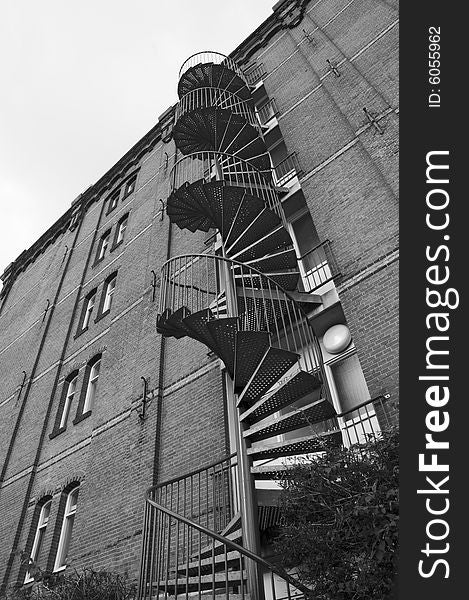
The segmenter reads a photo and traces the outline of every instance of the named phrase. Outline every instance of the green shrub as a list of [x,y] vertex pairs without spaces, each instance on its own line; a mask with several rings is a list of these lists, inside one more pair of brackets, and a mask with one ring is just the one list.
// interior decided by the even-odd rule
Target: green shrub
[[275,543],[275,548],[285,566],[296,569],[299,579],[313,590],[312,597],[316,600],[382,600],[392,596],[396,575],[398,543],[398,504],[399,500],[398,477],[398,430],[384,432],[380,438],[349,449],[327,449],[319,459],[295,466],[282,483],[281,506],[283,517],[281,529]]
[[92,569],[83,569],[83,570],[57,576],[43,571],[35,577],[39,580],[31,586],[9,590],[3,598],[8,600],[131,600],[135,597],[135,584],[131,583],[127,576],[103,571],[96,571]]

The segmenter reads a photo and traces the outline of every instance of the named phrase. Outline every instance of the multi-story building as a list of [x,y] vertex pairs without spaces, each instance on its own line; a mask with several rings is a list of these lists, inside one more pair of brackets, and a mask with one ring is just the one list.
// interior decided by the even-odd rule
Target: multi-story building
[[179,103],[162,114],[157,124],[95,184],[78,196],[62,217],[4,271],[1,300],[0,493],[0,570],[3,584],[28,584],[32,578],[18,551],[22,550],[42,568],[59,572],[71,566],[123,571],[140,580],[140,596],[212,590],[256,596],[259,577],[272,572],[279,588],[289,579],[259,557],[268,553],[268,533],[277,520],[278,477],[297,456],[322,451],[324,443],[351,445],[397,419],[397,270],[398,16],[396,2],[376,0],[282,0],[274,6],[272,15],[227,57],[212,51],[193,55],[181,66],[178,87]]

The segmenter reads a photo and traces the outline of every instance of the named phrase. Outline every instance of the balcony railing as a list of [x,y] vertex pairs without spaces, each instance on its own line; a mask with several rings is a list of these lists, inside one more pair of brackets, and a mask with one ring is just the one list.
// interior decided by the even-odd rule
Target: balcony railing
[[372,439],[378,438],[383,430],[390,428],[395,422],[393,415],[393,410],[387,397],[382,395],[366,401],[347,411],[338,414],[337,417],[342,433],[344,446],[348,448],[356,444],[362,444]]
[[290,154],[273,168],[275,181],[278,186],[281,187],[283,186],[293,178],[301,173],[299,163],[296,152]]
[[326,240],[303,255],[299,258],[303,286],[305,292],[313,292],[325,284],[337,277],[340,273],[334,256],[331,249],[331,242]]
[[261,106],[261,107],[257,108],[257,113],[258,119],[261,125],[265,126],[268,122],[278,114],[278,110],[274,99],[271,100]]
[[197,88],[184,95],[179,102],[176,113],[176,121],[184,114],[193,110],[201,109],[211,107],[223,109],[227,109],[236,114],[243,116],[246,121],[260,132],[259,124],[255,116],[255,112],[253,108],[252,102],[246,101],[242,99],[237,95],[225,90],[212,87],[207,87],[203,88]]
[[187,71],[191,68],[199,64],[212,64],[224,66],[234,72],[244,81],[247,83],[246,77],[233,60],[229,57],[217,52],[209,51],[203,51],[190,56],[182,65],[179,72],[179,79]]
[[263,77],[266,73],[265,69],[262,63],[250,68],[249,68],[244,71],[244,75],[246,80],[249,85],[254,86],[260,81],[261,81]]
[[173,192],[186,184],[190,184],[200,181],[208,182],[216,180],[224,181],[228,185],[244,187],[249,193],[262,199],[268,208],[275,212],[284,222],[285,218],[278,196],[271,184],[271,172],[258,170],[248,162],[233,155],[213,151],[193,153],[182,158],[172,167],[170,178]]
[[[316,337],[306,314],[295,300],[276,282],[256,269],[242,263],[218,256],[201,254],[173,257],[162,266],[159,313],[174,314],[178,309],[186,308],[192,313],[210,308],[214,318],[222,319],[228,316],[237,316],[240,330],[257,332],[264,331],[270,333],[270,344],[275,347],[297,353],[299,357],[299,365],[302,370],[313,373],[322,381],[324,380],[321,351]],[[229,308],[228,301],[224,285],[225,278],[231,281],[231,288],[236,290],[236,306]]]

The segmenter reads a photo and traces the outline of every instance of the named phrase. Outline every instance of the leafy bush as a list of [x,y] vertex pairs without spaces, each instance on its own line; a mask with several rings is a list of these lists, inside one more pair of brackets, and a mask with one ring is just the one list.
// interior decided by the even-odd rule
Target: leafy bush
[[131,583],[126,576],[104,571],[96,571],[92,569],[85,569],[65,575],[53,575],[43,571],[40,576],[35,577],[39,580],[30,587],[9,590],[3,598],[7,600],[127,600],[135,599],[135,584]]
[[296,569],[299,579],[313,590],[312,597],[316,600],[383,600],[392,596],[397,569],[399,492],[398,487],[398,430],[384,432],[380,438],[349,449],[327,449],[320,458],[295,466],[282,483],[281,506],[284,522],[275,543],[275,548],[285,566]]

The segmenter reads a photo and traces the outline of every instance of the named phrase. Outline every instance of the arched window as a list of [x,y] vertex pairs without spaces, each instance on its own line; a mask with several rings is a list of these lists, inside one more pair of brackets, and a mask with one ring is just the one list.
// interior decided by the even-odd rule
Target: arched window
[[90,321],[92,312],[95,305],[96,295],[96,290],[93,290],[87,297],[84,314],[83,321],[81,329],[83,330],[88,328]]
[[116,283],[117,275],[113,275],[107,282],[103,291],[104,299],[103,303],[102,314],[107,313],[111,309]]
[[125,233],[127,227],[128,219],[128,214],[127,214],[119,220],[115,236],[114,246],[116,246],[123,242]]
[[66,430],[71,409],[74,400],[77,395],[77,386],[79,371],[75,370],[67,376],[64,382],[58,407],[53,429],[49,437],[52,439],[61,433]]
[[102,354],[97,354],[88,363],[85,369],[84,381],[81,389],[80,396],[75,419],[72,421],[75,425],[90,415],[96,400],[98,389],[98,383],[100,374]]
[[65,399],[62,411],[62,414],[59,426],[59,430],[66,427],[68,418],[73,400],[75,396],[78,378],[78,374],[75,374],[72,378],[65,382],[67,390],[65,394]]
[[[49,519],[52,501],[52,499],[49,499],[44,502],[40,510],[32,547],[29,560],[29,565],[33,564],[37,564],[41,554],[45,535]],[[34,578],[28,570],[25,576],[24,583],[28,583],[34,580]]]
[[109,243],[111,232],[109,229],[100,239],[98,246],[98,248],[96,258],[96,262],[97,262],[103,259],[105,255]]
[[83,414],[91,410],[94,404],[97,393],[98,379],[99,379],[101,360],[101,355],[90,365],[89,377],[87,383],[85,399],[83,407]]
[[116,208],[118,204],[120,195],[120,189],[115,192],[109,197],[109,201],[107,214],[108,214]]
[[66,566],[67,557],[69,552],[77,506],[79,491],[79,487],[78,485],[69,491],[66,497],[65,506],[59,541],[54,567],[54,571],[58,571],[64,569]]
[[129,179],[126,184],[124,194],[124,198],[128,196],[132,193],[134,192],[136,183],[137,175],[138,174],[133,174]]

